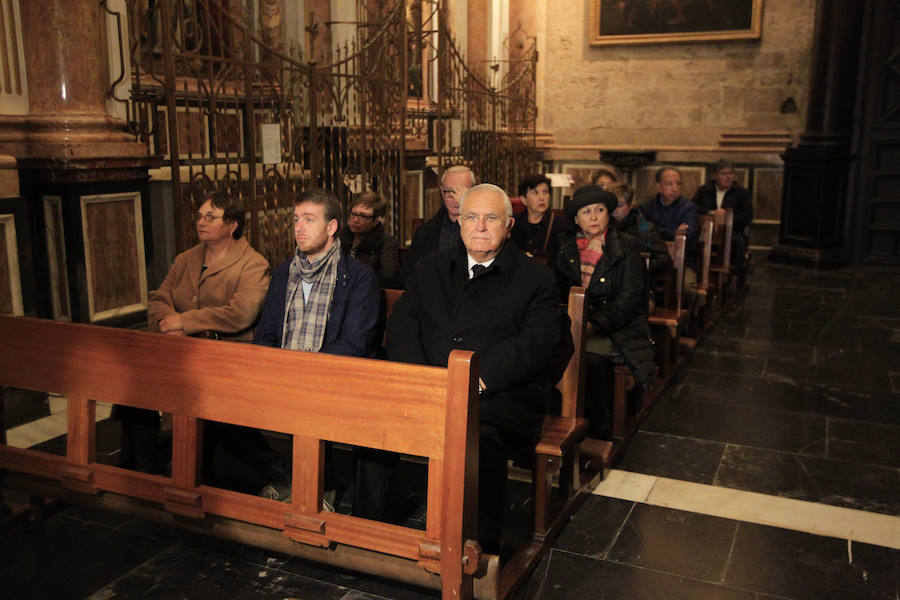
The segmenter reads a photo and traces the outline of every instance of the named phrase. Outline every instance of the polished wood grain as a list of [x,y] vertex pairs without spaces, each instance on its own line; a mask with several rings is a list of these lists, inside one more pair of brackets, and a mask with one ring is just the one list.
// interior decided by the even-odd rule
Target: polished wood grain
[[[15,317],[0,317],[0,344],[6,350],[0,360],[0,384],[61,392],[69,399],[66,458],[0,445],[0,467],[60,481],[64,487],[83,493],[106,491],[161,504],[170,512],[196,518],[215,515],[279,530],[289,539],[321,547],[337,542],[417,561],[424,569],[441,574],[444,598],[465,598],[473,596],[472,575],[481,559],[477,544],[463,536],[477,528],[477,365],[472,352],[453,351],[446,369],[168,336],[126,330]],[[431,525],[426,532],[321,510],[323,439],[429,458],[429,499],[427,521]],[[201,436],[198,418],[284,432],[294,436],[293,502],[284,503],[197,484]],[[173,478],[149,475],[93,463],[95,438],[94,407],[97,400],[173,413]],[[424,556],[422,548],[437,549]]]

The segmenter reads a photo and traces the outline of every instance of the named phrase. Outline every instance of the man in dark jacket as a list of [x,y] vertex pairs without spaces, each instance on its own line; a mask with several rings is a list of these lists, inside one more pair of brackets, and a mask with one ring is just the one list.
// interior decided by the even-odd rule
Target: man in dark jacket
[[696,271],[697,245],[699,226],[697,206],[682,196],[682,176],[680,170],[672,166],[664,166],[657,170],[655,177],[657,193],[655,197],[643,203],[639,208],[644,217],[655,225],[664,240],[674,240],[676,230],[683,226],[686,230],[685,266],[684,275],[684,301],[688,308],[692,309],[696,299],[697,276]]
[[525,256],[513,243],[507,243],[513,223],[512,208],[506,193],[496,186],[485,184],[471,188],[462,198],[460,223],[461,243],[428,255],[416,264],[404,295],[396,304],[387,325],[387,349],[390,360],[444,367],[452,349],[475,350],[480,360],[479,541],[488,553],[499,552],[508,457],[518,450],[531,451],[539,439],[543,418],[551,398],[550,363],[558,346],[561,326],[558,293],[552,271]]
[[[292,259],[278,266],[274,271],[254,339],[255,344],[294,350],[352,356],[366,356],[379,314],[378,282],[373,271],[355,259],[342,254],[338,232],[342,209],[336,198],[324,190],[313,189],[304,192],[295,200],[293,221],[297,251]],[[283,475],[262,489],[260,495],[286,502],[290,493],[290,472],[283,463]],[[334,489],[330,481],[330,467],[326,465],[326,490]],[[271,460],[280,461],[274,455]]]
[[436,214],[416,230],[403,265],[404,280],[410,276],[416,263],[429,253],[436,250],[454,247],[459,239],[459,203],[464,193],[475,184],[476,179],[474,173],[466,166],[457,165],[447,168],[442,175],[440,186],[443,204]]
[[724,215],[726,209],[731,208],[734,212],[731,261],[737,267],[743,266],[748,242],[745,231],[752,221],[753,217],[753,209],[751,196],[748,190],[740,186],[735,180],[735,169],[734,162],[728,159],[721,159],[715,163],[714,172],[714,179],[700,187],[692,199],[701,214],[711,213]]

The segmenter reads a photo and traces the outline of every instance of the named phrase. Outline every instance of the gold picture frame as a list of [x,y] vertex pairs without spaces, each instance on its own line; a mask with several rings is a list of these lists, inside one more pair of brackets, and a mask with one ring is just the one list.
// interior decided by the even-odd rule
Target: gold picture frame
[[763,0],[591,0],[590,31],[590,43],[594,46],[635,44],[676,43],[703,41],[748,40],[757,39],[761,36]]

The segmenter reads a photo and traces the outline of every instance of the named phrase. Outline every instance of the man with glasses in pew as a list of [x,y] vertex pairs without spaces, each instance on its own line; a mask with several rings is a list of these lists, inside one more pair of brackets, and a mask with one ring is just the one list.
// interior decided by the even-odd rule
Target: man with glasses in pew
[[560,332],[559,296],[554,275],[548,268],[530,259],[508,239],[514,222],[510,200],[503,190],[489,183],[469,188],[459,202],[460,240],[452,247],[433,252],[416,264],[403,296],[397,301],[386,327],[388,359],[397,361],[445,367],[452,349],[476,350],[479,362],[479,541],[484,551],[499,555],[505,497],[508,458],[532,450],[540,437],[543,418],[548,409],[552,391],[551,362],[558,347]]
[[[380,302],[376,273],[353,257],[342,254],[339,233],[342,211],[339,202],[332,194],[320,189],[311,189],[301,193],[294,202],[293,228],[297,249],[293,257],[274,270],[254,340],[254,344],[307,352],[320,352],[348,356],[367,356],[378,317]],[[278,467],[279,474],[258,495],[281,501],[288,501],[291,491],[291,473],[284,458],[270,455]],[[323,509],[332,511],[335,496],[330,451],[326,450],[325,485],[326,497],[323,501]],[[298,384],[302,386],[302,374],[298,374]]]

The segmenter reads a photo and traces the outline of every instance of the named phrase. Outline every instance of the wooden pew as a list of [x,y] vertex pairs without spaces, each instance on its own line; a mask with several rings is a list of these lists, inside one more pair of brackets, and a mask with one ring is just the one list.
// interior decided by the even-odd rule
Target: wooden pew
[[660,376],[666,381],[672,376],[680,358],[680,334],[689,317],[688,310],[682,309],[686,244],[686,231],[680,228],[676,233],[674,242],[667,242],[673,264],[661,306],[657,305],[647,317],[656,346],[657,362]]
[[732,208],[727,208],[724,215],[717,215],[713,217],[715,226],[712,240],[712,244],[714,249],[710,272],[711,272],[711,284],[715,289],[720,299],[718,303],[721,310],[725,310],[735,296],[737,289],[737,274],[731,261],[734,212]]
[[[474,573],[479,572],[479,597],[496,598],[497,558],[482,557],[479,546],[466,532],[477,531],[477,361],[470,352],[453,351],[446,369],[278,349],[0,315],[0,384],[63,394],[68,400],[68,431],[65,457],[0,445],[0,468],[8,470],[5,484],[50,497],[124,511],[323,562],[442,588],[443,598],[472,598]],[[322,511],[324,439],[428,458],[427,521],[425,531]],[[293,434],[292,501],[285,503],[199,484],[198,469],[202,448],[199,418]],[[152,475],[95,463],[95,402],[122,404],[173,413],[172,477]]]
[[[584,388],[585,375],[584,371],[587,315],[586,290],[582,287],[572,287],[569,291],[567,309],[573,346],[573,353],[557,386],[561,396],[561,406],[559,415],[545,415],[540,442],[536,445],[533,478],[535,509],[534,533],[538,536],[546,536],[556,521],[564,520],[568,515],[564,508],[581,485],[577,472],[578,466],[578,445],[585,436],[589,423],[583,416]],[[556,499],[552,494],[552,477],[558,474],[558,487]]]
[[[709,215],[700,215],[699,222],[697,277],[697,294],[699,307],[695,314],[690,315],[689,335],[691,339],[688,345],[692,348],[703,331],[708,324],[710,315],[714,313],[720,295],[710,281],[714,225],[713,218]],[[682,338],[682,347],[686,339]]]

